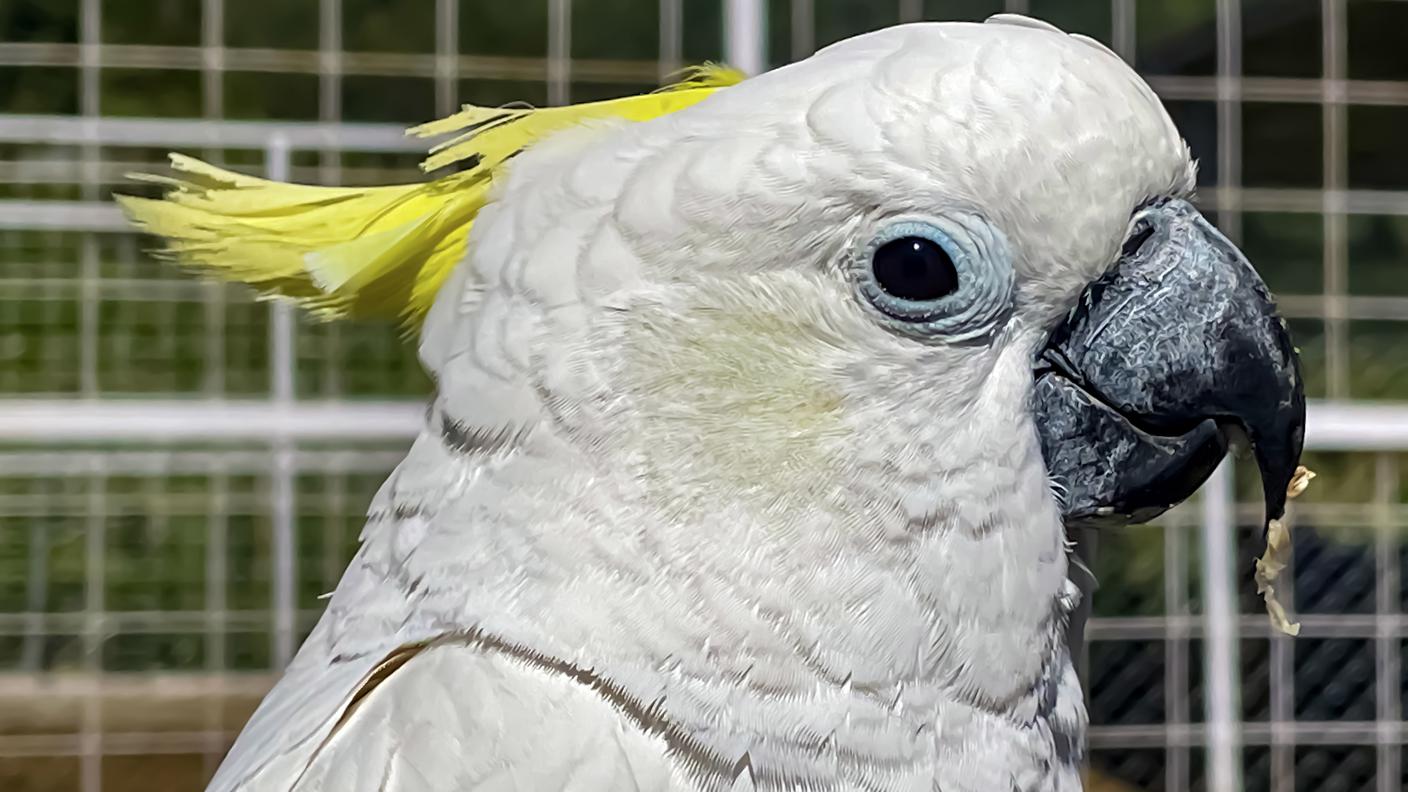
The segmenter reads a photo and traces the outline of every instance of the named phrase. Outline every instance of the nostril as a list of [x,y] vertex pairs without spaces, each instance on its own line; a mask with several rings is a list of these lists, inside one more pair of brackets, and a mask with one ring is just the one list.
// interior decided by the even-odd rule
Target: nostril
[[1152,223],[1145,219],[1140,219],[1124,243],[1121,252],[1122,257],[1131,257],[1138,253],[1143,246],[1153,234],[1155,229]]

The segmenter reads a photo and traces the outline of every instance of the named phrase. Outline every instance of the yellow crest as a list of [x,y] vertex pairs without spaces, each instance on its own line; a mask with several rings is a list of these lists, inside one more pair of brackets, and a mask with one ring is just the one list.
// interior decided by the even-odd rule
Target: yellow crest
[[466,105],[455,115],[408,130],[419,138],[460,133],[433,148],[420,166],[427,172],[458,162],[463,170],[429,182],[379,187],[325,187],[282,183],[234,173],[179,154],[170,155],[175,177],[134,174],[131,178],[170,186],[163,199],[116,196],[133,224],[168,241],[165,256],[226,280],[251,284],[262,296],[290,298],[325,318],[380,316],[399,319],[407,329],[417,329],[443,281],[465,256],[469,229],[486,201],[490,185],[511,157],[548,135],[590,119],[609,118],[643,121],[675,112],[743,79],[743,74],[726,67],[707,65],[689,70],[680,81],[649,94],[571,106],[536,109],[528,107],[484,108]]

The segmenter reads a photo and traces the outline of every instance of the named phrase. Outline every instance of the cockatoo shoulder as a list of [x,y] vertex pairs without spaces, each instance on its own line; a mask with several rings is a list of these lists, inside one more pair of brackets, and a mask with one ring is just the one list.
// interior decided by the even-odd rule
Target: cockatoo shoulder
[[446,642],[412,653],[366,693],[358,696],[291,786],[269,786],[269,790],[304,792],[463,792],[551,789],[578,792],[594,790],[682,790],[693,789],[668,751],[665,739],[581,677],[584,672],[566,673],[527,656],[517,656],[469,642]]
[[[392,792],[641,789],[667,791],[695,789],[685,770],[688,759],[648,711],[587,672],[514,647],[468,638],[450,637],[427,643],[399,647],[374,663],[350,662],[346,667],[364,671],[355,685],[320,691],[317,698],[337,697],[336,709],[313,708],[319,716],[282,749],[250,755],[260,763],[226,763],[210,789],[249,792]],[[303,712],[285,711],[281,723],[301,720]],[[267,734],[290,736],[289,730],[275,728]],[[325,674],[319,681],[335,680],[337,674]]]

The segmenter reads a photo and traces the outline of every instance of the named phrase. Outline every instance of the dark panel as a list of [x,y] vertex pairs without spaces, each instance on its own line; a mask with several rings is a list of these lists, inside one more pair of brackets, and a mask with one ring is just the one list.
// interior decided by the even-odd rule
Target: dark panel
[[1404,32],[1408,30],[1408,4],[1397,0],[1349,0],[1347,7],[1348,38],[1347,43],[1348,75],[1351,79],[1366,80],[1408,80],[1408,58],[1404,58]]
[[[1166,788],[1166,763],[1165,750],[1160,749],[1100,749],[1090,751],[1090,766],[1092,774],[1119,782],[1142,792],[1163,792]],[[1116,789],[1122,788],[1111,785]]]
[[1322,185],[1322,131],[1321,106],[1312,104],[1245,102],[1242,107],[1243,184],[1256,187],[1306,187],[1317,188]]
[[1136,37],[1136,66],[1142,73],[1161,75],[1210,75],[1216,72],[1216,17],[1215,0],[1140,0],[1135,17]]
[[1303,721],[1372,721],[1375,717],[1374,691],[1375,673],[1373,642],[1367,639],[1320,639],[1300,637],[1293,642],[1295,677],[1294,710],[1296,719]]
[[589,4],[575,5],[572,17],[571,48],[573,58],[594,58],[614,60],[654,60],[658,58],[659,46],[659,4],[653,0],[594,0]]
[[365,51],[381,51],[430,54],[435,52],[436,30],[435,3],[422,0],[342,0],[343,49],[350,52]]
[[1165,718],[1164,641],[1112,641],[1100,640],[1089,642],[1089,678],[1087,694],[1091,724],[1096,725],[1110,725],[1161,724]]
[[482,0],[461,0],[459,11],[459,51],[466,54],[529,57],[541,57],[547,55],[548,0],[516,0],[512,2],[486,2]]
[[1408,107],[1370,106],[1350,106],[1347,111],[1347,135],[1348,181],[1352,189],[1408,190],[1408,158],[1404,154],[1404,142],[1408,140]]
[[239,0],[225,3],[225,45],[233,47],[316,50],[319,43],[319,2],[290,2],[286,0]]
[[1385,321],[1353,321],[1349,322],[1350,348],[1350,396],[1361,399],[1386,399],[1397,400],[1408,399],[1408,322]]
[[79,73],[77,69],[64,67],[0,67],[0,110],[6,113],[27,114],[75,114],[79,112]]
[[[1271,671],[1270,640],[1257,638],[1240,640],[1238,648],[1239,676],[1241,698],[1242,720],[1266,723],[1270,719]],[[1190,723],[1205,723],[1207,700],[1207,683],[1204,667],[1205,643],[1200,639],[1190,639],[1188,649],[1188,711]]]
[[1408,280],[1405,276],[1405,266],[1408,262],[1408,216],[1355,215],[1347,218],[1349,263],[1348,274],[1348,287],[1351,294],[1372,296],[1395,295],[1408,295]]
[[317,74],[291,73],[228,72],[224,73],[224,92],[225,116],[232,119],[317,120],[320,112],[319,97],[320,80]]
[[1032,15],[1050,22],[1070,33],[1080,33],[1110,45],[1112,40],[1111,3],[1107,0],[1029,0],[1029,10]]
[[[870,0],[816,0],[814,22],[817,48],[863,33],[887,27],[898,22],[898,3],[877,3]],[[943,18],[952,18],[946,14]]]
[[1217,145],[1217,105],[1210,101],[1195,101],[1169,100],[1164,102],[1165,108],[1188,144],[1192,155],[1198,161],[1198,177],[1197,182],[1200,187],[1218,184],[1219,164]]
[[1242,61],[1243,75],[1250,76],[1318,78],[1322,73],[1320,0],[1256,0],[1241,4],[1241,20],[1243,40]]
[[79,0],[7,0],[0,8],[0,31],[4,31],[3,39],[9,41],[75,43],[79,42]]
[[196,46],[200,44],[202,3],[197,0],[101,0],[101,40],[105,43],[180,46]]
[[1347,536],[1342,532],[1325,535],[1315,530],[1312,520],[1297,520],[1294,533],[1295,579],[1295,608],[1297,612],[1329,614],[1368,614],[1375,610],[1376,577],[1372,535],[1366,530],[1353,532]]
[[1319,319],[1297,319],[1287,320],[1293,342],[1300,356],[1307,398],[1323,398],[1327,396],[1326,343],[1324,321]]
[[1372,746],[1332,746],[1318,747],[1300,746],[1295,749],[1295,774],[1297,790],[1332,790],[1336,792],[1372,792],[1377,789],[1376,778],[1376,749]]
[[147,117],[153,116],[185,118],[202,116],[202,75],[195,71],[135,69],[109,69],[100,70],[100,112],[105,115]]
[[342,82],[343,119],[351,121],[400,123],[409,126],[435,118],[435,84],[430,78],[347,75]]
[[1092,567],[1100,586],[1094,594],[1094,615],[1099,616],[1146,616],[1159,615],[1165,613],[1164,580],[1164,528],[1158,524],[1133,526],[1101,532]]
[[1242,231],[1239,245],[1272,291],[1278,295],[1317,295],[1323,291],[1323,256],[1324,222],[1321,215],[1300,213],[1263,213],[1247,212],[1242,215]]

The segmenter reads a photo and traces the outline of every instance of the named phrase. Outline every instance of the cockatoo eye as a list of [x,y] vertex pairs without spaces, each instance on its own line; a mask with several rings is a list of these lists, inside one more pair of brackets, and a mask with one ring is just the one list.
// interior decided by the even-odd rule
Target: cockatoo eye
[[872,262],[872,269],[877,286],[889,296],[912,302],[922,302],[940,299],[956,291],[958,287],[958,275],[951,258],[941,245],[931,239],[919,236],[907,236],[885,243],[876,250]]
[[861,295],[898,329],[908,333],[962,340],[989,334],[1009,309],[1013,279],[1005,237],[983,219],[970,214],[953,217],[896,218],[882,225],[853,257],[852,273]]

